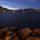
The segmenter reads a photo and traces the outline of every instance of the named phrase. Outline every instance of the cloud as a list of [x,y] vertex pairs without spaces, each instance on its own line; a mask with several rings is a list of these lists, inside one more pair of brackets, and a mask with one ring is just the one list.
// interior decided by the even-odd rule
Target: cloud
[[13,3],[18,4],[23,4],[28,2],[29,3],[38,3],[39,2],[40,4],[40,0],[0,0],[0,1],[9,2],[11,3],[9,4]]
[[1,0],[0,3],[0,5],[4,5],[6,8],[13,9],[25,8],[31,8],[29,7],[34,8],[40,8],[40,0]]
[[40,2],[40,0],[35,0],[33,1]]
[[17,8],[13,8],[9,6],[5,5],[1,5],[2,7],[13,10],[17,10]]
[[26,1],[33,2],[40,2],[40,0],[0,0],[1,1],[13,2],[28,2]]
[[30,2],[34,2],[32,3],[39,2],[40,2],[40,0],[27,0]]

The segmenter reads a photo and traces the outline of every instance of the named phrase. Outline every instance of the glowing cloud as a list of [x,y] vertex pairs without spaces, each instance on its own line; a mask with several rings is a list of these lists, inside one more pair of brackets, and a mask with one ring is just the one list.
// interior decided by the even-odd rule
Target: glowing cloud
[[2,7],[13,10],[17,10],[17,8],[13,8],[9,6],[3,5],[1,5]]

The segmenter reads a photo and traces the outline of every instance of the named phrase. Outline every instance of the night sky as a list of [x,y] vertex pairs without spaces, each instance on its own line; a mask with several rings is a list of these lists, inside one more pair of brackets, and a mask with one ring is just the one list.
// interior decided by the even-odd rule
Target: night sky
[[40,9],[40,0],[0,0],[0,6],[3,6],[4,8],[13,9],[13,10],[18,9],[30,8],[36,9]]

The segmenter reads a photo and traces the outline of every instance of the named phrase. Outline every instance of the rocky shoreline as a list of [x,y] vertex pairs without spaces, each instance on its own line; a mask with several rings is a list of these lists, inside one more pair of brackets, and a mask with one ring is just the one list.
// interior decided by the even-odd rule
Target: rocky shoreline
[[[13,39],[11,40],[15,39],[13,40],[40,40],[40,28],[32,29],[31,29],[28,27],[17,30],[18,29],[14,30],[16,29],[14,28],[10,30],[10,29],[6,27],[0,30],[0,40],[9,40]],[[11,38],[11,39],[10,39],[10,38]]]

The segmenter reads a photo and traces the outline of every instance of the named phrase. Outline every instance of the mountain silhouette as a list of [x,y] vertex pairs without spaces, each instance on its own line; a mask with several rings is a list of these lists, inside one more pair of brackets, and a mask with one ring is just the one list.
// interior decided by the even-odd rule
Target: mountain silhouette
[[39,11],[40,14],[40,10],[37,10],[30,8],[27,9],[27,8],[23,10],[24,9],[13,10],[5,8],[1,6],[0,7],[0,12],[6,12],[10,13],[8,12],[12,13],[16,12],[14,13],[22,13],[24,11],[26,13],[30,12],[28,13],[34,13]]

